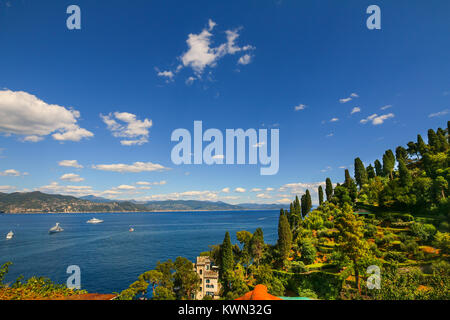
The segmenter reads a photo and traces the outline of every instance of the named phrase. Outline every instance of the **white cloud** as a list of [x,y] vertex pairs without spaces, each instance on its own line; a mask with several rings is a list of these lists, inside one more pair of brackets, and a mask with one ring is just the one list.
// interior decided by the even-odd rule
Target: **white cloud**
[[360,123],[364,124],[370,121],[371,121],[373,125],[378,125],[383,124],[385,120],[395,117],[396,116],[392,113],[388,113],[390,114],[381,115],[373,114],[368,117],[364,119],[360,120]]
[[332,167],[328,166],[326,168],[321,170],[321,172],[327,172],[332,170]]
[[77,160],[63,160],[58,163],[60,167],[61,166],[66,167],[83,168],[83,166],[79,164],[78,164]]
[[381,110],[385,110],[390,108],[393,106],[391,105],[386,105],[380,108]]
[[[104,115],[100,115],[104,122],[112,133],[114,137],[123,138],[130,138],[127,140],[121,140],[120,143],[126,146],[137,145],[141,145],[148,142],[149,128],[152,127],[152,120],[146,119],[142,120],[138,120],[135,114],[124,112],[114,112],[114,114]],[[125,124],[119,124],[116,120],[122,121]]]
[[235,188],[234,192],[242,193],[246,192],[246,189],[244,188],[238,187],[236,188]]
[[13,169],[6,169],[8,170],[0,171],[0,176],[21,176],[28,175],[28,173],[26,172],[21,172],[17,170]]
[[222,190],[223,193],[229,193],[230,192],[230,188],[228,187],[224,188]]
[[120,185],[116,188],[119,190],[135,190],[136,188],[135,186],[127,185]]
[[357,113],[361,111],[362,110],[358,107],[354,107],[351,112],[351,114]]
[[271,196],[263,193],[259,193],[261,194],[257,194],[256,197],[257,198],[264,199],[268,199],[272,198]]
[[336,118],[333,118],[329,121],[331,122],[335,122],[339,121],[339,119],[335,117]]
[[271,187],[267,187],[266,190],[268,192],[270,192],[274,190],[275,189]]
[[11,192],[17,188],[15,186],[5,185],[0,185],[0,192]]
[[172,71],[157,71],[157,75],[160,77],[164,77],[165,78],[169,81],[173,80],[174,74]]
[[339,102],[342,103],[346,103],[350,101],[354,98],[358,98],[359,96],[359,95],[355,93],[351,93],[349,97],[345,98],[343,98],[339,99]]
[[105,164],[93,165],[92,168],[95,169],[105,171],[122,172],[120,173],[129,172],[136,173],[140,172],[144,172],[161,171],[170,170],[170,168],[165,167],[159,164],[148,162],[135,162],[131,165],[127,164]]
[[306,108],[306,105],[302,104],[300,104],[294,107],[295,112],[296,111],[303,110]]
[[[227,41],[217,46],[212,46],[213,31],[217,24],[213,20],[209,19],[207,27],[205,27],[199,34],[190,33],[186,41],[188,48],[179,58],[182,64],[176,68],[175,73],[177,73],[184,67],[190,67],[194,72],[197,78],[190,77],[185,81],[188,85],[192,84],[195,80],[200,79],[206,67],[215,67],[220,59],[227,55],[233,55],[239,52],[244,52],[255,49],[252,45],[239,46],[236,43],[240,35],[239,32],[240,29],[229,30],[225,30],[226,40]],[[245,65],[250,63],[252,59],[252,56],[248,54],[243,54],[238,60],[238,64]],[[172,81],[175,72],[169,70],[160,72],[162,71],[157,70],[159,76],[165,77]]]
[[144,181],[140,181],[136,182],[136,185],[146,186],[153,185],[164,185],[168,182],[164,180],[161,181],[151,182]]
[[294,200],[287,198],[283,198],[278,200],[275,202],[282,204],[289,204]]
[[38,190],[46,193],[59,194],[65,194],[72,195],[77,197],[95,194],[95,192],[91,186],[71,186],[73,185],[64,186],[60,185],[56,182],[53,182],[48,185],[38,188]]
[[330,133],[325,136],[328,138],[335,136],[334,135],[334,133]]
[[65,174],[60,177],[60,181],[61,180],[73,182],[79,182],[84,181],[84,178],[80,177],[78,174],[71,173],[67,173],[69,174]]
[[86,129],[80,128],[77,122],[80,115],[78,111],[54,104],[48,104],[35,96],[26,92],[20,91],[15,92],[10,90],[0,90],[0,132],[25,136],[22,141],[31,142],[36,142],[43,139],[43,137],[51,134],[54,139],[60,141],[79,141],[84,138],[89,138],[95,135]]
[[339,100],[341,104],[342,103],[346,103],[352,100],[352,98],[348,97],[350,98],[342,98]]
[[448,114],[450,112],[449,109],[445,109],[445,110],[438,112],[430,114],[429,115],[428,117],[430,118],[442,116]]
[[253,188],[249,191],[254,192],[260,192],[263,190],[260,188]]
[[247,65],[247,64],[251,63],[252,57],[251,55],[247,54],[243,55],[243,56],[239,58],[238,63],[239,64],[243,65]]

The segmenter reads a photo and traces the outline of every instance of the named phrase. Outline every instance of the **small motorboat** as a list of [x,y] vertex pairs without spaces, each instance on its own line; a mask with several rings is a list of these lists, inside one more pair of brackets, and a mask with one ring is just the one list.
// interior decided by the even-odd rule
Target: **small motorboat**
[[94,224],[96,224],[104,222],[104,220],[102,220],[95,218],[93,218],[89,220],[88,219],[87,223]]
[[12,239],[14,235],[13,231],[10,231],[6,236],[6,240],[8,240]]
[[130,227],[129,230],[129,232],[134,232],[134,228],[132,227]]
[[55,223],[57,224],[49,230],[49,234],[58,233],[58,232],[62,232],[64,229],[60,227],[59,223]]

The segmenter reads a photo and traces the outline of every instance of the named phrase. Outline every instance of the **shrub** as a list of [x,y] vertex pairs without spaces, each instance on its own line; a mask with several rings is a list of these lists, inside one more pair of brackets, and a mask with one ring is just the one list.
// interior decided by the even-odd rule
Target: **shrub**
[[318,299],[318,297],[316,293],[312,290],[311,289],[307,289],[299,288],[297,292],[299,297],[304,297],[314,299]]

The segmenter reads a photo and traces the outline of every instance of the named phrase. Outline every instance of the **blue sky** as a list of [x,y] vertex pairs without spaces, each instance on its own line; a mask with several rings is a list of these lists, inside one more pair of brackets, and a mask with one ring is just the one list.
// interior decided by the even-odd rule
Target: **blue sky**
[[[168,199],[196,199],[232,202],[286,202],[309,187],[314,190],[327,176],[336,182],[343,180],[345,166],[353,173],[353,159],[359,156],[368,166],[387,149],[406,144],[420,133],[425,137],[428,128],[446,127],[450,106],[450,21],[448,17],[450,3],[443,1],[204,1],[62,1],[0,0],[0,191],[7,192],[36,190],[75,195],[93,194],[110,198],[151,200]],[[277,175],[261,176],[259,165],[173,165],[169,154],[176,143],[170,141],[171,132],[179,127],[193,131],[193,120],[202,120],[204,128],[280,129],[280,167]],[[366,7],[376,3],[381,9],[381,30],[369,30],[366,26]],[[66,8],[73,3],[81,8],[81,30],[68,30]]]

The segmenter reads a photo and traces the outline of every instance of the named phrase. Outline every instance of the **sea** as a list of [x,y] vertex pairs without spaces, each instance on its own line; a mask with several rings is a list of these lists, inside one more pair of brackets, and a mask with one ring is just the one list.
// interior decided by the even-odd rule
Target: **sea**
[[[0,265],[8,261],[13,262],[4,282],[11,283],[22,274],[26,279],[35,276],[46,277],[57,283],[65,284],[71,274],[67,273],[68,266],[77,265],[81,272],[81,288],[92,293],[110,293],[122,291],[135,281],[140,274],[154,268],[157,262],[182,256],[194,261],[201,252],[210,250],[209,245],[222,243],[226,230],[231,234],[232,243],[237,243],[236,232],[242,230],[253,232],[259,227],[263,230],[266,243],[272,244],[276,243],[279,210],[268,211],[222,211],[138,213],[26,214],[0,214]],[[58,223],[65,231],[49,235],[48,230]],[[89,224],[85,222],[93,217],[104,220],[101,224]],[[6,240],[6,235],[11,229],[15,234],[12,240]],[[134,232],[129,231],[130,227],[134,228]]]

